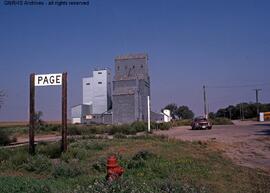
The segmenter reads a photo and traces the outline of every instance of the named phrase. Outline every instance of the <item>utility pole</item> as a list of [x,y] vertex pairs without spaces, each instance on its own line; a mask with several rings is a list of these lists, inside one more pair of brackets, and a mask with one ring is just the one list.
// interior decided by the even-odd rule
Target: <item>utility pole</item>
[[207,109],[206,96],[206,88],[204,84],[203,86],[203,91],[204,105],[204,112],[205,118],[208,118]]
[[241,121],[242,119],[242,104],[240,102],[239,113],[240,113],[240,117],[239,117]]
[[258,97],[259,91],[263,90],[261,89],[254,89],[256,93],[256,99],[257,113],[257,117],[259,114],[259,98]]
[[245,104],[241,103],[241,107],[242,119],[243,121],[245,119],[245,115],[243,114],[245,114],[244,109],[244,105]]

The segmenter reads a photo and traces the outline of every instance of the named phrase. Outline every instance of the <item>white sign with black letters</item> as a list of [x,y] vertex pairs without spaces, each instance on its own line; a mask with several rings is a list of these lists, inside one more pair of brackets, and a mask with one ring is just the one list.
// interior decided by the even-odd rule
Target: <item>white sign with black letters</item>
[[35,86],[53,86],[62,85],[62,74],[60,73],[56,73],[58,74],[43,74],[35,75]]

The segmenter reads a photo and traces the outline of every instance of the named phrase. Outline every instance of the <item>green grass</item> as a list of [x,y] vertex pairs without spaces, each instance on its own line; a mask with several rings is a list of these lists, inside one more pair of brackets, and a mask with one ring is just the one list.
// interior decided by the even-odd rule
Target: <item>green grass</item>
[[9,134],[27,134],[28,132],[28,127],[22,126],[0,126],[0,130],[3,131],[7,132]]
[[[94,125],[96,124],[88,125],[75,125],[69,124],[67,130],[69,136],[77,135],[81,135],[85,137],[88,136],[102,135],[104,134],[113,135],[117,138],[125,138],[129,135],[135,135],[139,132],[147,132],[147,123],[145,122],[137,121],[130,124],[116,125]],[[24,125],[12,125],[5,124],[7,125],[0,125],[0,134],[3,133],[3,135],[0,135],[0,145],[8,145],[12,142],[16,142],[17,138],[24,136],[23,137],[27,138],[29,128]],[[42,125],[40,125],[35,128],[35,135],[45,135],[47,134],[56,135],[61,133],[61,125],[57,124],[49,124],[45,123]],[[165,130],[172,128],[173,124],[171,123],[157,123],[151,122],[151,129],[154,130],[156,129]]]
[[[233,192],[267,192],[270,188],[270,177],[260,171],[243,167],[237,166],[230,161],[224,158],[219,152],[211,150],[206,143],[186,142],[179,141],[158,137],[144,136],[142,137],[107,139],[90,139],[74,140],[69,144],[67,153],[59,154],[55,149],[60,147],[60,143],[45,143],[41,145],[37,145],[37,155],[32,157],[28,155],[26,147],[0,150],[0,192],[6,192],[10,193],[15,192],[82,192],[152,192],[218,192],[222,193]],[[116,153],[120,165],[124,167],[125,171],[122,177],[112,183],[108,183],[105,179],[106,173],[106,160],[108,156]]]

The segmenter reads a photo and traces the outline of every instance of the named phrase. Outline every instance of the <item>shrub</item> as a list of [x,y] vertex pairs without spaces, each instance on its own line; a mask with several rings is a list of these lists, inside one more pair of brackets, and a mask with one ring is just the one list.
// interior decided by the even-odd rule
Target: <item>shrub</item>
[[85,148],[88,149],[99,151],[103,150],[106,146],[107,148],[107,145],[103,143],[101,143],[94,141],[87,141],[89,142],[85,144]]
[[0,192],[3,193],[51,193],[52,191],[50,187],[47,183],[45,183],[42,181],[35,179],[27,177],[0,177]]
[[103,158],[99,158],[92,166],[93,169],[99,172],[101,172],[105,173],[106,171],[106,158],[102,157]]
[[144,151],[140,151],[136,153],[128,163],[127,167],[129,168],[127,169],[135,169],[142,168],[146,166],[146,160],[153,159],[151,158],[155,158],[158,157],[154,154],[146,150],[142,150]]
[[113,136],[118,139],[123,139],[127,138],[127,136],[121,133],[117,133]]
[[0,145],[7,145],[11,143],[12,141],[7,131],[6,131],[2,129],[0,129]]
[[68,135],[81,135],[82,133],[81,129],[79,127],[72,125],[73,126],[68,126],[67,132],[68,130]]
[[145,122],[139,121],[135,121],[137,122],[133,122],[130,126],[137,132],[140,132],[148,130],[147,129],[147,123]]
[[132,160],[138,160],[142,159],[143,160],[147,160],[153,158],[157,157],[156,156],[156,155],[146,150],[142,150],[144,151],[140,151],[133,156]]
[[92,182],[91,183],[91,184],[83,186],[77,186],[74,192],[84,192],[99,193],[112,192],[123,193],[127,193],[134,192],[132,193],[145,192],[150,192],[146,190],[150,187],[149,184],[141,183],[136,182],[136,181],[131,178],[120,178],[110,183],[108,183],[108,181],[104,179],[97,179]]
[[61,162],[60,164],[56,165],[53,169],[52,176],[56,177],[54,178],[63,177],[67,177],[72,178],[81,175],[83,170],[82,169],[79,165],[78,163],[74,162],[69,163],[69,164],[65,162]]
[[0,149],[0,162],[5,160],[9,160],[8,159],[10,156],[11,154],[12,153],[5,149]]
[[59,158],[61,156],[61,152],[60,145],[59,143],[54,143],[50,144],[37,146],[38,147],[37,152],[47,156],[47,157],[55,159],[53,158]]
[[39,129],[41,131],[47,132],[54,131],[60,131],[61,125],[53,124],[44,124],[40,126]]
[[183,184],[183,185],[178,182],[174,180],[158,181],[148,181],[140,180],[130,177],[120,177],[120,178],[110,183],[104,179],[100,178],[95,180],[87,185],[78,185],[75,190],[72,191],[75,192],[85,192],[98,193],[103,192],[103,193],[107,192],[128,193],[132,192],[133,193],[141,193],[141,192],[145,193],[162,192],[166,192],[170,193],[174,192],[189,193],[194,193],[199,192],[203,193],[208,192],[204,189],[198,189],[197,187],[188,185],[189,184]]
[[102,150],[109,145],[106,143],[104,143],[104,140],[82,140],[84,141],[79,141],[70,145],[70,149],[75,148],[77,148],[79,152],[79,150],[94,150],[98,151]]
[[113,135],[117,133],[123,133],[123,128],[124,130],[123,125],[113,125],[109,128],[108,133],[109,135]]
[[83,134],[103,134],[108,132],[108,131],[111,127],[112,126],[102,125],[91,125],[93,126],[89,126],[85,128],[84,128],[83,132],[85,133]]
[[129,169],[137,169],[145,167],[146,164],[144,160],[132,160],[134,159],[131,160],[128,162],[127,167]]
[[152,122],[151,121],[150,126],[151,130],[157,130],[160,123]]
[[69,135],[82,135],[99,134],[103,134],[107,132],[109,132],[107,131],[111,128],[109,125],[109,127],[105,125],[93,125],[83,126],[79,125],[79,126],[72,125],[68,127],[68,128]]
[[181,126],[190,126],[192,122],[192,119],[183,119],[181,120],[175,120],[172,122],[172,126],[174,127]]
[[12,154],[11,157],[10,156],[9,160],[15,168],[17,168],[21,166],[22,165],[27,162],[28,158],[28,156],[27,152],[21,151],[16,151],[18,152],[14,152],[13,156]]
[[115,125],[113,125],[108,129],[108,133],[111,135],[117,134],[134,135],[138,132],[146,131],[147,129],[147,124],[144,122],[140,121],[136,121],[131,124]]
[[36,155],[32,157],[29,157],[27,163],[25,163],[23,164],[23,168],[27,170],[32,172],[39,173],[47,171],[47,172],[50,171],[51,166],[51,162],[50,161],[46,156],[40,155]]
[[87,155],[87,151],[85,149],[79,148],[69,148],[67,152],[61,155],[61,159],[67,162],[69,162],[70,159],[76,159],[81,160],[85,159]]
[[172,126],[173,125],[169,122],[163,122],[165,123],[160,123],[158,126],[159,129],[162,130],[169,130]]
[[210,122],[214,125],[232,125],[233,124],[231,120],[227,118],[220,117],[216,117],[218,118],[210,119]]

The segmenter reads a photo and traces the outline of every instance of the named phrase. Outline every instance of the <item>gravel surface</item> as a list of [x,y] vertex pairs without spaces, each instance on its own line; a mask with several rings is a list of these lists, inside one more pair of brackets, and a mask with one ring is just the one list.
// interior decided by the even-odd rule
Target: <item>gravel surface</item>
[[189,141],[207,141],[216,148],[223,151],[225,155],[232,159],[232,160],[238,164],[254,168],[258,168],[270,173],[270,122],[263,122],[263,123],[247,121],[234,121],[234,125],[219,126],[215,126],[210,130],[191,130],[191,127],[188,126],[173,128],[167,131],[157,131],[153,133],[160,135],[166,135],[171,138]]

